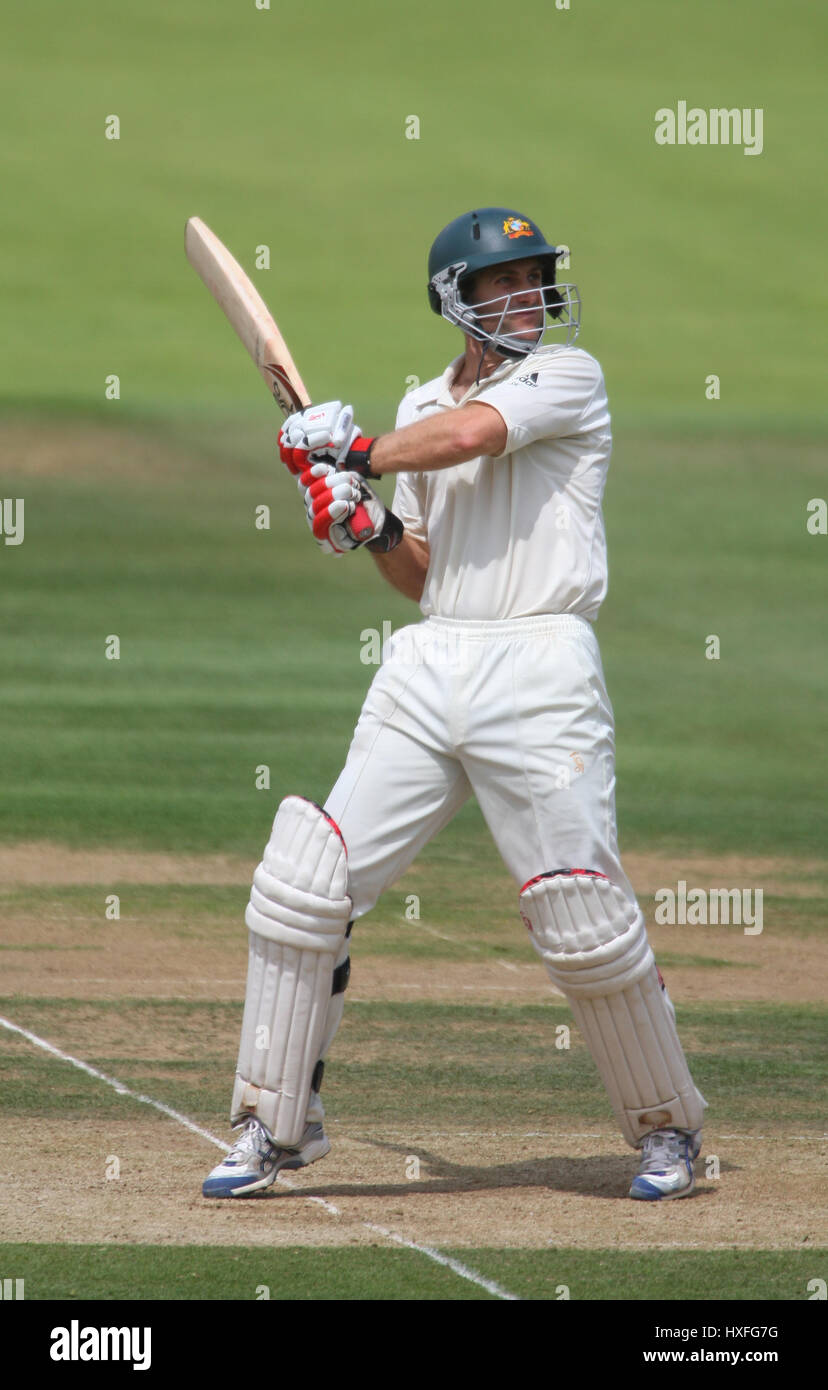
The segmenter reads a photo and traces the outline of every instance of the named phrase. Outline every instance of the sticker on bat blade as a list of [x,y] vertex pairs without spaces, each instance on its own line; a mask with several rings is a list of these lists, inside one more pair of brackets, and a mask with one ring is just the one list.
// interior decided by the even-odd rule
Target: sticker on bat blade
[[277,364],[265,363],[263,367],[270,377],[272,392],[278,403],[287,415],[303,408],[303,403],[291,383],[284,369]]

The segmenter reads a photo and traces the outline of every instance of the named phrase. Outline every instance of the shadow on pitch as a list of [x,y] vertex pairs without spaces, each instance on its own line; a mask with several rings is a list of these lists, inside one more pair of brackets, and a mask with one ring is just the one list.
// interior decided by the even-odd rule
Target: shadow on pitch
[[[454,1194],[517,1188],[550,1190],[614,1200],[626,1198],[636,1167],[636,1155],[631,1149],[627,1154],[538,1158],[488,1166],[453,1162],[432,1151],[413,1144],[403,1145],[368,1138],[355,1140],[361,1144],[400,1156],[401,1168],[413,1157],[418,1158],[425,1176],[396,1183],[371,1183],[370,1164],[366,1164],[366,1181],[296,1187],[291,1191],[279,1186],[262,1193],[262,1197],[288,1198],[366,1196],[389,1197],[417,1194]],[[713,1185],[694,1190],[693,1198],[712,1196]],[[697,1180],[704,1177],[703,1158],[696,1165]],[[722,1170],[739,1166],[723,1163]]]

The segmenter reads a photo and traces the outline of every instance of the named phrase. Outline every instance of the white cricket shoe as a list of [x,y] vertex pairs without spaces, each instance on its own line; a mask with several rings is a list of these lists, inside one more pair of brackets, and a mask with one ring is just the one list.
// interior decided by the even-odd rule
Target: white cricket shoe
[[275,1145],[267,1128],[256,1117],[251,1117],[245,1124],[239,1139],[221,1163],[213,1169],[204,1182],[202,1190],[204,1196],[216,1198],[245,1196],[258,1192],[273,1183],[279,1170],[301,1168],[325,1156],[330,1151],[330,1143],[325,1134],[321,1123],[307,1124],[297,1149],[280,1148]]
[[645,1137],[642,1147],[642,1161],[628,1193],[633,1199],[654,1201],[689,1196],[694,1189],[694,1172],[693,1163],[701,1148],[701,1131],[689,1132],[669,1128],[653,1131]]

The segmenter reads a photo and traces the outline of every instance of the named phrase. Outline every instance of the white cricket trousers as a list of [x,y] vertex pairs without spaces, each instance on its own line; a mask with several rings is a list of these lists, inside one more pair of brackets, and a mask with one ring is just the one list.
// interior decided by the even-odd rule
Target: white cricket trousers
[[574,615],[546,615],[490,622],[431,618],[396,631],[386,644],[383,662],[368,692],[344,768],[324,807],[342,831],[347,851],[355,919],[365,914],[471,795],[475,795],[498,850],[519,888],[535,875],[557,869],[580,868],[602,872],[636,901],[619,861],[615,813],[614,727],[597,641],[591,623]]

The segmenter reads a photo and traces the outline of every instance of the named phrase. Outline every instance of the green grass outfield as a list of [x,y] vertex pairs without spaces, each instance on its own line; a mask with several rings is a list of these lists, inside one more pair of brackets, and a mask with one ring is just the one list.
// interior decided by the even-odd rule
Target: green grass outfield
[[[70,409],[103,407],[104,377],[121,375],[123,407],[152,413],[184,403],[223,408],[256,398],[249,365],[183,257],[183,222],[197,212],[252,269],[259,245],[270,246],[271,264],[256,277],[285,327],[312,392],[356,401],[369,429],[384,424],[410,373],[425,379],[445,356],[449,332],[425,307],[426,250],[442,225],[469,206],[513,202],[536,218],[548,236],[573,248],[569,274],[585,296],[584,342],[604,361],[616,410],[652,423],[725,418],[784,431],[825,420],[819,345],[824,339],[822,124],[826,16],[808,0],[758,6],[751,0],[699,0],[691,11],[656,0],[574,0],[567,12],[544,0],[527,0],[514,16],[497,0],[462,0],[449,11],[437,0],[390,9],[384,0],[362,0],[357,10],[324,0],[266,11],[231,0],[151,0],[103,8],[97,0],[42,0],[35,8],[17,7],[6,25],[0,67],[0,109],[10,136],[1,150],[4,334],[0,349],[0,399]],[[690,106],[763,110],[763,152],[749,157],[737,146],[658,146],[655,112],[683,100]],[[710,372],[721,376],[721,402],[706,402],[703,383]],[[120,140],[105,139],[106,118],[120,119]],[[410,115],[420,119],[419,139],[405,138]]]
[[[496,1300],[501,1297],[415,1251],[386,1249],[379,1244],[360,1249],[299,1247],[265,1251],[243,1247],[24,1245],[0,1244],[0,1273],[25,1280],[25,1299],[38,1300],[282,1300],[297,1301]],[[571,1250],[552,1247],[546,1250],[444,1249],[439,1253],[523,1300],[652,1300],[668,1296],[676,1301],[804,1301],[810,1297],[806,1284],[828,1251],[662,1251],[659,1255],[659,1283],[654,1285],[650,1253]]]
[[[276,799],[297,789],[322,802],[339,773],[365,690],[376,668],[364,633],[419,620],[419,609],[382,584],[368,556],[322,557],[309,538],[292,479],[272,464],[273,443],[266,430],[214,441],[208,454],[147,429],[114,434],[102,426],[23,428],[12,434],[30,459],[71,447],[71,465],[48,476],[9,469],[6,495],[25,497],[26,539],[20,547],[0,549],[8,580],[0,591],[3,642],[0,837],[257,853]],[[606,497],[612,587],[597,626],[617,721],[619,822],[622,845],[822,855],[825,843],[828,651],[815,637],[824,622],[826,538],[805,531],[806,503],[822,486],[822,452],[817,444],[653,438],[625,433],[619,442]],[[442,838],[473,863],[486,830],[471,807]],[[255,529],[255,508],[271,507],[271,530]],[[120,660],[106,660],[106,638],[120,638]],[[270,767],[270,789],[256,789],[256,769]],[[710,635],[720,638],[720,659],[704,656]]]

